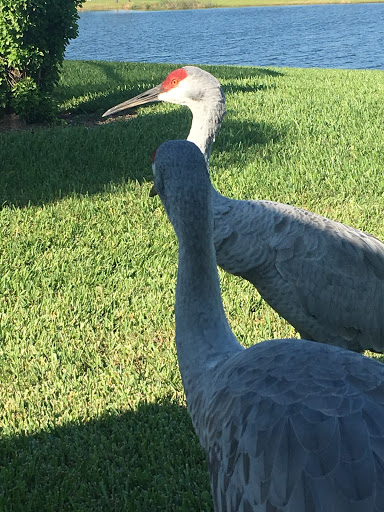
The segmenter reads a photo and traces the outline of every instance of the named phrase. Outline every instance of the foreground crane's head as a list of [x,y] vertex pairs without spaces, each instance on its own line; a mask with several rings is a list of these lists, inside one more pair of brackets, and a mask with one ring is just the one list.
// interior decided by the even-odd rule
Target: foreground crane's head
[[214,104],[220,103],[225,104],[225,97],[219,82],[213,75],[197,67],[191,66],[186,66],[172,71],[161,84],[111,108],[104,113],[103,117],[111,115],[126,109],[153,102],[159,101],[163,101],[176,104],[185,105],[192,109],[196,104],[207,106],[211,103]]
[[153,189],[159,196],[172,223],[177,231],[177,225],[180,225],[180,217],[188,218],[190,223],[195,216],[200,216],[202,211],[206,210],[210,202],[211,187],[206,162],[203,154],[195,144],[186,140],[171,140],[162,144],[154,153],[152,157],[152,167],[154,179],[154,185]]

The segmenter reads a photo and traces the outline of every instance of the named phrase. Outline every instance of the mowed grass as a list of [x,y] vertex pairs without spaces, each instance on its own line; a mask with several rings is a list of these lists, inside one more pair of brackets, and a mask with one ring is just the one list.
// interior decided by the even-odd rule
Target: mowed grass
[[[0,223],[1,236],[0,319],[0,511],[212,511],[205,460],[187,415],[174,344],[174,296],[177,250],[176,239],[158,198],[148,197],[151,184],[151,154],[163,140],[186,137],[192,116],[186,108],[158,103],[138,110],[137,115],[98,126],[89,126],[85,121],[92,117],[98,119],[106,109],[159,83],[174,66],[168,65],[94,62],[66,62],[56,93],[62,114],[78,116],[76,126],[63,125],[0,134],[0,157],[2,177]],[[363,229],[383,239],[384,170],[384,73],[380,71],[353,71],[215,66],[205,68],[217,76],[226,92],[228,111],[211,157],[211,177],[217,189],[234,198],[263,198],[293,204]],[[294,336],[296,332],[263,302],[251,285],[220,271],[224,305],[234,331],[245,346],[272,337]]]

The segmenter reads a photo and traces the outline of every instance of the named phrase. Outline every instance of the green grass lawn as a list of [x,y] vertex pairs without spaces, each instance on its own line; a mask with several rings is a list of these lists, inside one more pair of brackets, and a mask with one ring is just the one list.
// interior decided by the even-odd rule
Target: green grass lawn
[[[205,460],[194,435],[186,410],[174,345],[174,294],[177,250],[176,239],[158,198],[149,198],[152,151],[166,139],[186,137],[191,119],[188,109],[159,103],[140,109],[137,115],[98,126],[87,123],[92,116],[98,120],[104,110],[160,82],[174,66],[168,65],[91,62],[66,62],[56,93],[62,115],[77,115],[77,123],[0,134],[0,159],[2,176],[0,222],[1,237],[0,318],[0,511],[90,511],[175,512],[212,510]],[[226,92],[228,113],[212,152],[211,165],[212,181],[221,192],[235,198],[264,198],[297,205],[358,227],[384,239],[383,211],[384,199],[384,71],[353,71],[215,66],[206,68],[217,76]],[[220,272],[225,307],[235,334],[247,346],[263,339],[296,335],[294,330],[265,305],[251,285]]]
[[304,4],[312,5],[315,4],[334,3],[332,4],[343,3],[356,3],[381,2],[384,0],[87,0],[82,5],[81,10],[107,10],[114,9],[153,10],[188,9],[193,8],[216,7],[233,7],[256,6],[291,5]]

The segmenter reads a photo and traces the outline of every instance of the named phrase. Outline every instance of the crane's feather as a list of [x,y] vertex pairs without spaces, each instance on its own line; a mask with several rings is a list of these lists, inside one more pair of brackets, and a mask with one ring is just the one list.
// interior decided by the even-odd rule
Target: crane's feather
[[[193,389],[187,391],[188,404],[196,431],[208,455],[209,467],[216,511],[305,512],[372,512],[384,510],[384,366],[379,362],[336,347],[329,347],[304,340],[298,345],[298,340],[271,340],[254,346],[228,359],[214,369],[198,386],[201,392],[196,395]],[[198,407],[193,403],[198,394]]]
[[265,201],[235,201],[216,194],[213,201],[214,219],[214,240],[218,264],[226,271],[243,277],[253,283],[265,300],[300,332],[303,337],[359,351],[368,349],[380,352],[384,350],[384,289],[384,244],[373,236],[310,212],[287,205]]

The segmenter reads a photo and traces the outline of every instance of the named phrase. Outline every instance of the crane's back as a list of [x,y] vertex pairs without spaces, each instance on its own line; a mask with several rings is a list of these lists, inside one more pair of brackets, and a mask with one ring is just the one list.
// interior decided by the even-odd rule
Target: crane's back
[[273,340],[260,343],[228,359],[214,369],[187,396],[190,413],[201,443],[208,455],[212,489],[216,511],[299,512],[382,512],[384,508],[384,366],[379,362],[345,350],[304,340]]
[[369,350],[384,352],[384,245],[373,236],[308,211],[277,203],[265,201],[238,201],[226,198],[216,192],[213,196],[214,222],[214,240],[218,264],[228,272],[244,277],[256,287],[264,299],[282,316],[298,330],[302,337],[359,351]]

